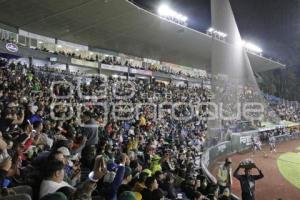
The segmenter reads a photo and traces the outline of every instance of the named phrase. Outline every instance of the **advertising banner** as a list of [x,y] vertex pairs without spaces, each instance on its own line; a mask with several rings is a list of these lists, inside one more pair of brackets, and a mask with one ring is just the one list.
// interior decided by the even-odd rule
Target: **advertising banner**
[[101,69],[114,71],[121,72],[128,72],[128,67],[123,66],[115,65],[101,64]]
[[130,73],[135,74],[145,75],[148,76],[152,76],[152,71],[146,70],[144,70],[131,68],[129,69]]
[[98,62],[94,62],[83,60],[72,58],[71,61],[72,64],[84,66],[95,68],[98,68]]

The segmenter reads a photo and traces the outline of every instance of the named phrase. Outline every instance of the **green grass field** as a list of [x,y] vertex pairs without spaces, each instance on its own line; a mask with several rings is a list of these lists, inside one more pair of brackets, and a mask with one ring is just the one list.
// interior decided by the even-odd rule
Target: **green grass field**
[[[286,180],[296,187],[300,189],[300,153],[288,152],[279,156],[279,157],[277,160],[277,165],[279,169],[280,172]],[[300,147],[298,147],[297,150],[300,150]]]

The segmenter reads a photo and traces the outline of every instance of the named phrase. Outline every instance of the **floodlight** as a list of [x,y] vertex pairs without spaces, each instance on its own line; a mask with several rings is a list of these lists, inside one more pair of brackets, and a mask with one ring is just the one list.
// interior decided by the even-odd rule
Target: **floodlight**
[[244,40],[240,40],[239,42],[238,40],[238,45],[243,46],[244,46],[246,42]]
[[222,32],[219,32],[219,35],[224,38],[227,37],[227,34]]
[[215,28],[209,27],[211,28],[207,29],[207,34],[210,34],[218,38],[223,38],[227,37],[227,34],[223,32],[213,29]]
[[161,5],[158,9],[158,14],[162,16],[170,16],[172,11],[171,10],[169,7],[170,6],[168,6],[164,4],[165,5]]
[[254,52],[258,53],[262,53],[263,51],[260,47],[250,42],[249,42],[242,40],[241,43],[241,45],[245,47],[247,49]]
[[211,32],[215,31],[213,30],[215,29],[211,27],[206,31]]
[[62,45],[57,45],[58,48],[62,48]]
[[158,11],[157,11],[160,16],[165,17],[170,20],[172,20],[176,22],[178,20],[180,22],[186,22],[188,19],[189,18],[185,16],[180,13],[177,12],[171,9],[168,5],[164,4],[160,6],[159,5]]

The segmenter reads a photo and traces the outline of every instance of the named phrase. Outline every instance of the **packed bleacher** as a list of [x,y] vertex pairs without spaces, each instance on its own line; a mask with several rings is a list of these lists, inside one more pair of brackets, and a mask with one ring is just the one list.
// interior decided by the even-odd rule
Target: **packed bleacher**
[[[21,64],[9,63],[1,58],[0,81],[0,108],[1,112],[0,127],[1,134],[0,145],[0,167],[1,199],[145,199],[230,199],[230,193],[219,194],[217,186],[208,179],[201,168],[200,162],[201,152],[211,142],[207,134],[208,106],[201,106],[196,112],[200,118],[193,116],[180,121],[175,119],[191,116],[191,108],[181,105],[172,110],[172,105],[179,102],[193,104],[210,101],[211,91],[201,87],[178,86],[159,82],[151,82],[139,79],[128,82],[118,78],[98,76],[86,76],[80,73],[72,73],[44,67],[29,67]],[[250,95],[255,98],[249,87],[245,87],[239,99],[245,99]],[[226,122],[228,127],[242,132],[245,128],[234,126],[235,122]],[[284,107],[278,104],[273,107],[278,112],[282,111]],[[291,119],[284,112],[281,119]],[[291,114],[299,117],[299,110]],[[251,124],[250,128],[259,127],[255,124]]]
[[[15,199],[29,199],[29,194],[33,199],[46,198],[60,194],[55,192],[59,189],[67,196],[74,195],[73,199],[79,199],[95,197],[109,199],[127,199],[131,196],[143,196],[143,199],[159,199],[164,196],[171,199],[175,199],[179,193],[191,199],[213,195],[215,188],[206,186],[207,181],[199,166],[199,156],[197,152],[201,152],[202,145],[205,140],[205,121],[192,119],[186,123],[179,123],[173,120],[168,112],[164,113],[160,120],[151,120],[151,108],[145,107],[138,116],[124,122],[115,120],[110,110],[107,115],[91,101],[87,101],[81,113],[81,123],[86,123],[86,127],[80,128],[75,107],[84,100],[79,98],[77,93],[68,100],[60,100],[51,96],[51,84],[55,81],[67,81],[76,84],[76,74],[59,73],[54,70],[45,70],[38,68],[28,68],[22,65],[14,64],[7,65],[2,60],[1,75],[1,131],[2,135],[1,158],[2,174],[0,183],[9,179],[9,185],[1,188],[2,196],[13,195]],[[170,101],[191,101],[186,96],[196,93],[201,94],[202,101],[207,101],[206,91],[200,88],[188,89],[169,85],[144,83],[140,81],[136,83],[135,94],[130,100],[114,98],[112,86],[121,80],[108,79],[107,96],[97,102],[132,102],[132,103],[157,101],[162,102],[167,97],[166,93],[174,93]],[[82,94],[87,95],[98,92],[95,85],[102,84],[101,79],[96,78],[88,83],[81,84]],[[57,96],[67,95],[69,91],[65,84],[52,87],[52,92]],[[125,92],[127,86],[122,83],[116,93],[120,96]],[[143,98],[145,87],[148,95],[158,93],[154,98]],[[70,103],[75,109],[68,109],[58,103]],[[179,108],[176,112],[179,116],[188,110]],[[56,121],[51,118],[52,114],[61,119]],[[59,106],[51,108],[51,104],[55,103]],[[128,117],[127,113],[119,114],[123,117]],[[104,123],[105,114],[107,118],[106,123]],[[201,187],[195,183],[203,183]],[[74,112],[71,118],[67,117]]]

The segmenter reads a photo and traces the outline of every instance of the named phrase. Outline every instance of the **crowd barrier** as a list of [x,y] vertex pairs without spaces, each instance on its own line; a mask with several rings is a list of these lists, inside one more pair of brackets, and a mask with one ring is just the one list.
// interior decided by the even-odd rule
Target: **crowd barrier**
[[[224,156],[229,155],[243,151],[251,148],[251,139],[252,135],[257,135],[260,133],[257,131],[250,131],[246,132],[238,133],[233,133],[231,139],[231,140],[219,143],[206,149],[202,154],[201,161],[201,167],[203,171],[211,183],[217,184],[217,180],[211,173],[208,169],[211,164],[217,159]],[[275,136],[276,138],[276,142],[278,143],[289,140],[295,139],[299,139],[300,137],[300,132],[295,132],[291,134],[286,134]],[[233,196],[232,194],[233,199],[239,199],[238,197],[233,194]]]

